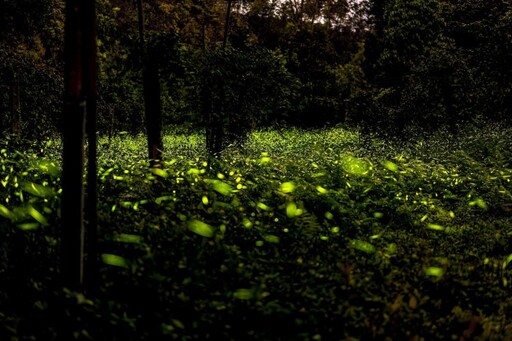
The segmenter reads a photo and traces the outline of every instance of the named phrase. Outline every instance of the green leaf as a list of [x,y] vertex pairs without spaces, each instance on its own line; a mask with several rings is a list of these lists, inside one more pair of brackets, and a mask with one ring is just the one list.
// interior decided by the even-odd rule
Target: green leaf
[[188,224],[188,229],[193,232],[197,234],[207,238],[211,238],[214,234],[214,232],[213,228],[209,225],[201,221],[197,220],[190,220]]
[[120,256],[112,254],[102,254],[102,261],[106,264],[113,266],[127,268],[128,264],[126,259]]

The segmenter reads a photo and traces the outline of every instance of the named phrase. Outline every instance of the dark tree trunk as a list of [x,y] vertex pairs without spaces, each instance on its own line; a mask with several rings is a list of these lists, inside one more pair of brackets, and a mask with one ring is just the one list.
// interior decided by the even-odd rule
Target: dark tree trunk
[[10,98],[11,120],[10,119],[11,127],[11,133],[15,135],[19,135],[20,131],[21,110],[20,109],[21,105],[20,104],[20,93],[19,80],[15,72],[13,72],[11,81],[9,94]]
[[231,9],[232,1],[234,0],[227,0],[227,8],[226,13],[224,30],[223,43],[222,47],[225,48],[226,48],[228,40],[229,30],[231,13]]
[[145,45],[144,30],[144,20],[142,4],[142,0],[137,0],[138,14],[138,22],[140,45],[140,49],[142,57],[143,69],[143,87],[145,108],[146,126],[148,138],[148,148],[150,163],[150,168],[162,168],[162,153],[163,149],[162,136],[162,121],[160,88],[157,64],[153,57],[148,51]]
[[[89,120],[94,121],[95,112],[95,87],[96,83],[95,72],[95,37],[94,30],[95,20],[94,1],[68,0],[66,4],[65,39],[65,48],[64,53],[65,67],[64,71],[63,144],[62,204],[61,209],[62,221],[61,272],[64,284],[74,289],[80,289],[84,281],[84,189],[83,185],[84,165],[84,148],[86,125],[86,116],[90,115]],[[89,171],[94,172],[88,180],[95,182],[95,135],[89,150],[89,156],[93,158],[89,164]],[[87,214],[95,210],[95,193],[89,193],[88,208]],[[88,217],[89,223],[95,223],[95,212],[93,218]],[[93,122],[88,125],[88,130],[95,129]],[[95,231],[88,235],[89,239],[95,235]],[[96,184],[92,184],[92,191],[95,191]],[[96,256],[90,255],[91,261]]]
[[87,192],[85,205],[86,225],[86,262],[84,270],[84,283],[87,289],[95,289],[98,283],[97,279],[99,266],[98,249],[97,201],[97,150],[96,127],[97,114],[96,110],[97,96],[97,62],[96,57],[97,53],[96,38],[96,18],[95,1],[87,1],[84,5],[84,12],[88,19],[85,24],[84,33],[84,39],[85,45],[84,52],[85,56],[84,63],[84,68],[86,77],[84,77],[84,90],[86,94],[87,105],[86,110],[86,131],[88,139],[87,170]]

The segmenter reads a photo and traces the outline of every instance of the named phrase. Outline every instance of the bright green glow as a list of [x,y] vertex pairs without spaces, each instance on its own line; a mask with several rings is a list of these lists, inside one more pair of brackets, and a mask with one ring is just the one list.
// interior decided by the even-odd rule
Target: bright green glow
[[427,227],[429,229],[439,231],[445,231],[445,227],[437,224],[428,224]]
[[23,191],[24,191],[38,197],[44,198],[51,197],[55,195],[53,188],[48,187],[34,183],[30,182],[24,182],[23,184],[22,182],[22,187]]
[[371,254],[375,252],[375,247],[371,244],[367,242],[359,240],[352,240],[350,244],[350,246],[358,250],[366,253]]
[[168,172],[162,169],[158,168],[151,168],[150,170],[152,174],[153,174],[162,178],[167,178],[169,176]]
[[253,224],[249,219],[244,217],[242,222],[245,228],[250,228],[254,225]]
[[266,156],[264,158],[263,156],[260,160],[260,164],[266,164],[271,162],[271,158]]
[[399,170],[399,167],[394,163],[390,161],[383,161],[382,164],[383,167],[391,171],[395,172]]
[[216,179],[210,179],[209,182],[214,190],[219,193],[226,196],[231,194],[233,190],[232,191],[232,187],[228,184]]
[[128,243],[137,244],[141,243],[142,239],[142,237],[138,235],[130,234],[120,234],[115,236],[114,240],[118,242]]
[[485,210],[489,209],[486,203],[483,199],[479,198],[476,199],[476,200],[469,202],[469,206],[477,206],[482,209]]
[[324,194],[328,193],[328,190],[324,188],[321,186],[317,186],[316,189],[320,194]]
[[263,239],[268,242],[271,243],[279,243],[280,240],[279,237],[274,235],[269,234],[264,236],[263,235]]
[[112,254],[102,254],[102,260],[104,263],[112,266],[121,267],[127,268],[128,266],[126,259],[120,256]]
[[506,267],[507,267],[510,262],[512,262],[512,254],[510,254],[504,261],[502,267],[504,271]]
[[292,182],[285,182],[280,185],[280,191],[284,193],[292,193],[295,189],[295,184]]
[[197,220],[190,220],[188,224],[188,229],[193,232],[199,235],[207,238],[211,238],[214,234],[214,232],[213,228],[209,225],[201,221]]
[[202,196],[202,202],[204,205],[208,205],[209,201],[208,197],[206,196]]
[[12,212],[4,206],[0,204],[0,215],[1,215],[9,219],[13,218],[12,217]]
[[32,206],[28,206],[27,211],[27,213],[31,216],[42,225],[48,225],[47,219],[38,211],[34,208]]
[[39,223],[34,222],[32,223],[26,223],[18,224],[17,227],[22,230],[26,231],[33,230],[37,229],[39,227]]
[[439,278],[443,276],[444,272],[442,268],[436,267],[429,267],[425,269],[425,274],[428,276],[438,277]]
[[300,215],[301,211],[301,210],[297,208],[296,204],[293,202],[289,202],[286,207],[286,215],[290,218],[296,217],[296,216]]
[[370,167],[369,163],[365,161],[352,156],[344,156],[341,162],[343,170],[349,174],[363,176],[368,174],[370,169]]
[[271,209],[270,207],[265,204],[261,202],[258,202],[257,205],[257,207],[261,209],[266,211],[270,211]]
[[324,217],[329,220],[332,220],[334,216],[331,212],[325,212]]
[[253,290],[251,289],[237,289],[233,294],[234,297],[238,299],[244,300],[248,300],[253,298]]

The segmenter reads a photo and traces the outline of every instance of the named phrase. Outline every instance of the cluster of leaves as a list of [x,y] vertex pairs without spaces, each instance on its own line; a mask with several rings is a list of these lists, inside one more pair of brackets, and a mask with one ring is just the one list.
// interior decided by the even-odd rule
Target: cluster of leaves
[[[49,140],[38,157],[35,148],[18,153],[7,145],[2,146],[0,226],[1,239],[0,272],[9,284],[25,283],[22,291],[4,286],[0,292],[1,335],[53,339],[57,334],[76,338],[139,339],[223,339],[296,340],[397,338],[463,338],[504,339],[511,336],[512,303],[510,295],[512,239],[510,207],[512,185],[510,129],[493,126],[483,129],[466,128],[464,135],[452,136],[442,132],[428,138],[394,142],[340,129],[316,131],[287,130],[258,131],[250,135],[242,147],[228,149],[217,159],[207,157],[204,139],[198,135],[166,134],[165,168],[149,170],[145,160],[145,138],[120,135],[100,141],[99,177],[100,185],[99,215],[101,228],[102,263],[98,294],[89,296],[62,290],[51,281],[56,266],[58,182],[58,144]],[[16,244],[26,248],[15,254]]]

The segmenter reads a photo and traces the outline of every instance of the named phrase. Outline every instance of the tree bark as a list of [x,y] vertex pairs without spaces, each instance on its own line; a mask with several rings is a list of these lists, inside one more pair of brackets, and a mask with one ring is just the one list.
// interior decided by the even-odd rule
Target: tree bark
[[10,92],[11,116],[11,133],[15,135],[19,135],[20,131],[20,116],[21,112],[20,107],[21,107],[20,102],[20,95],[19,80],[15,72],[13,70],[12,75],[9,94]]
[[[61,209],[62,226],[61,257],[61,273],[64,285],[76,290],[81,289],[84,282],[84,246],[85,242],[84,207],[85,202],[83,181],[84,169],[84,148],[87,114],[90,122],[87,126],[89,132],[95,128],[95,111],[96,63],[95,59],[96,49],[94,0],[85,1],[79,0],[67,0],[65,11],[65,43],[64,55],[65,65],[64,69],[63,144],[62,202]],[[95,201],[95,188],[96,163],[95,134],[89,134],[89,148],[89,178],[90,182],[87,215],[92,214],[92,218],[88,217],[89,227],[96,222]],[[88,235],[89,239],[96,238],[94,230]],[[90,254],[90,260],[95,259],[94,255]]]
[[94,290],[98,284],[98,272],[99,266],[98,243],[97,204],[97,140],[96,136],[97,104],[97,63],[96,24],[96,16],[95,1],[86,1],[84,4],[84,13],[87,18],[84,29],[84,40],[85,44],[84,53],[85,57],[84,62],[84,68],[86,76],[84,79],[84,89],[87,101],[86,114],[86,130],[88,142],[87,165],[87,184],[85,208],[86,226],[86,261],[84,269],[84,283],[87,289]]
[[144,35],[144,20],[142,4],[142,0],[137,0],[138,14],[139,41],[143,67],[143,87],[145,110],[146,125],[148,141],[148,148],[150,164],[150,168],[161,168],[163,159],[162,154],[163,149],[162,134],[162,124],[161,93],[158,72],[158,66],[152,55],[148,51],[146,47]]
[[227,8],[226,13],[224,30],[223,43],[222,47],[225,49],[227,46],[229,31],[230,19],[231,15],[231,11],[232,1],[234,0],[227,0]]

